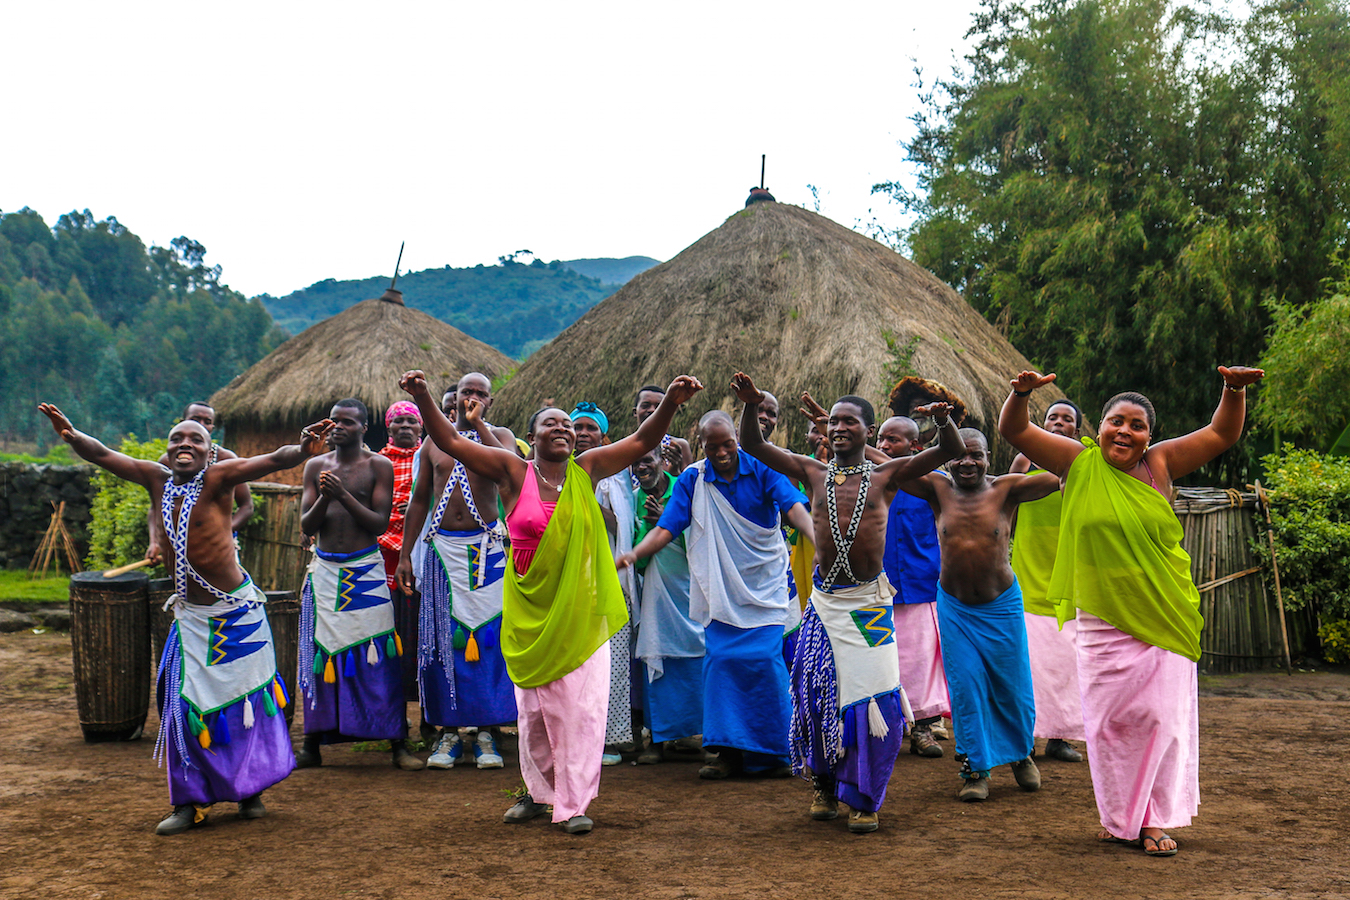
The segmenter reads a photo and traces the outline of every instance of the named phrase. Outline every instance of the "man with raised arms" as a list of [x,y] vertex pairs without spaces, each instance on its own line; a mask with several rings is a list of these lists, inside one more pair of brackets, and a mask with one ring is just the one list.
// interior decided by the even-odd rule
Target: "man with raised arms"
[[785,624],[790,621],[787,584],[788,554],[779,524],[783,514],[799,529],[811,528],[804,497],[788,480],[738,448],[734,423],[726,413],[716,409],[699,420],[699,439],[706,458],[682,471],[657,524],[632,552],[618,558],[620,567],[648,558],[685,532],[691,578],[689,618],[705,628],[703,731],[706,763],[698,772],[701,778],[724,779],[735,770],[778,776],[788,775],[788,727],[791,713],[783,641]]
[[215,802],[238,802],[241,819],[266,815],[260,792],[284,779],[294,767],[285,717],[279,712],[289,702],[276,671],[275,654],[262,594],[239,565],[231,533],[233,496],[238,485],[296,465],[321,451],[332,423],[326,420],[301,431],[301,442],[258,457],[222,459],[208,466],[212,447],[209,431],[195,420],[182,421],[169,432],[167,464],[133,459],[74,429],[57,407],[45,403],[38,406],[60,436],[82,458],[149,491],[153,510],[158,509],[170,548],[166,561],[174,580],[174,629],[166,643],[159,678],[161,729],[156,749],[167,761],[170,798],[175,810],[155,828],[158,835],[176,835],[205,822],[208,808]]
[[883,567],[886,516],[891,498],[906,480],[923,475],[956,455],[961,444],[946,403],[923,408],[941,424],[941,446],[876,465],[865,457],[875,426],[873,407],[863,397],[840,397],[828,415],[827,436],[833,455],[829,464],[778,448],[764,441],[757,417],[761,395],[748,375],[736,373],[731,385],[744,405],[739,433],[744,450],[775,470],[804,484],[811,497],[816,557],[812,596],[802,621],[792,665],[792,743],[794,772],[812,777],[815,788],[810,814],[817,820],[835,819],[840,799],[850,806],[849,830],[856,833],[875,832],[888,781],[904,737],[905,716],[891,606],[892,590]]
[[1040,788],[1040,776],[1032,758],[1035,711],[1020,588],[1008,561],[1011,523],[1019,503],[1041,498],[1059,489],[1059,479],[1051,474],[988,476],[988,443],[984,435],[974,428],[961,428],[962,454],[948,464],[949,478],[935,472],[904,484],[903,489],[929,503],[935,515],[942,564],[937,590],[937,609],[944,669],[949,689],[958,753],[966,756],[958,798],[968,803],[988,798],[991,769],[1008,762],[1021,789],[1032,792]]
[[316,535],[315,554],[302,594],[298,675],[304,698],[304,742],[295,759],[298,768],[321,766],[321,744],[346,741],[390,739],[394,765],[407,770],[421,769],[425,764],[406,749],[406,709],[401,680],[402,645],[395,628],[393,608],[377,537],[387,530],[392,504],[394,473],[390,460],[364,447],[368,413],[363,402],[350,397],[332,406],[332,451],[305,464],[300,524],[305,535]]
[[[900,490],[891,501],[886,522],[886,538],[883,565],[895,593],[894,612],[901,680],[914,713],[909,742],[909,753],[927,758],[942,758],[944,750],[935,738],[948,736],[945,730],[940,731],[942,717],[952,715],[943,667],[936,606],[936,593],[940,570],[940,551],[934,516],[929,503]],[[919,427],[913,419],[896,415],[881,425],[876,446],[887,458],[908,458],[923,449]]]
[[[1034,737],[1046,739],[1044,756],[1067,762],[1082,762],[1082,755],[1067,740],[1085,740],[1086,736],[1077,670],[1077,621],[1069,618],[1060,630],[1055,604],[1049,601],[1048,590],[1057,550],[1062,493],[1058,490],[1043,498],[1023,505],[1019,510],[1013,538],[1011,564],[1022,589],[1036,709]],[[1054,402],[1047,411],[1043,425],[1044,431],[1078,440],[1083,414],[1070,400]],[[1039,468],[1020,452],[1010,467],[1010,473],[1026,473]]]
[[[504,531],[498,524],[498,493],[496,483],[473,472],[428,440],[420,448],[420,472],[407,513],[408,532],[420,534],[430,515],[423,569],[415,573],[412,563],[412,541],[405,541],[398,565],[398,581],[405,593],[420,589],[422,600],[417,657],[419,683],[425,721],[444,729],[426,763],[431,768],[448,769],[471,758],[477,768],[501,768],[504,761],[488,728],[516,721],[514,690],[507,673],[501,650],[502,580],[506,572]],[[484,419],[493,401],[488,377],[470,372],[462,377],[453,392],[456,401],[447,417],[466,439],[492,447],[515,448],[511,429],[491,425]],[[476,401],[472,417],[464,409],[469,400]]]

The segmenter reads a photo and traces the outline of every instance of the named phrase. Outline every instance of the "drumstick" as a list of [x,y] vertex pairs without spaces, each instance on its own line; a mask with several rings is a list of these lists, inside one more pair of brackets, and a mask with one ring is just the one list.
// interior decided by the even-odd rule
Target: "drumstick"
[[141,559],[141,560],[112,569],[107,570],[103,572],[103,577],[110,578],[147,566],[155,564],[151,559]]

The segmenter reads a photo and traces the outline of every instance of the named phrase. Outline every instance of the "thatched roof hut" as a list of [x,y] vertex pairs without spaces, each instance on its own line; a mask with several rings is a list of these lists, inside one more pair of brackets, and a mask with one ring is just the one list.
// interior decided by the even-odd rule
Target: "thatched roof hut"
[[[516,363],[503,353],[426,314],[403,305],[401,291],[390,289],[380,298],[363,301],[293,337],[214,394],[210,401],[226,431],[227,446],[244,456],[270,451],[278,446],[296,441],[299,427],[325,417],[336,400],[348,397],[360,398],[370,409],[369,447],[378,448],[384,445],[383,412],[394,402],[407,397],[397,385],[401,373],[419,367],[426,372],[433,391],[442,390],[468,371],[479,371],[491,378],[506,374]],[[299,483],[300,469],[275,475],[276,480]]]
[[[759,386],[776,394],[783,407],[779,430],[790,446],[803,451],[805,420],[795,413],[797,395],[807,389],[828,406],[835,397],[852,392],[871,399],[882,417],[892,385],[910,373],[945,384],[965,401],[968,424],[996,439],[996,418],[1012,376],[1031,364],[990,324],[945,283],[887,247],[811,211],[772,202],[758,202],[738,212],[670,261],[641,273],[533,355],[497,394],[492,418],[519,430],[545,397],[565,406],[582,398],[598,403],[618,426],[611,434],[631,431],[634,390],[647,382],[664,383],[686,371],[702,380],[706,389],[675,421],[680,433],[691,436],[699,415],[711,408],[734,408],[729,379],[740,368],[752,375]],[[1034,395],[1033,416],[1041,416],[1056,392],[1047,389]],[[1005,471],[1013,453],[995,440],[995,471]]]

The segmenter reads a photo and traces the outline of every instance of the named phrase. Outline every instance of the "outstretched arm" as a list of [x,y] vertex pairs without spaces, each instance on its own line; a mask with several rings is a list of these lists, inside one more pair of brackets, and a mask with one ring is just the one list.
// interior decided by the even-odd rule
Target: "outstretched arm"
[[620,570],[632,565],[637,561],[648,558],[665,547],[674,539],[675,535],[670,531],[659,526],[652,529],[632,551],[621,554],[615,558],[616,566]]
[[1016,503],[1028,502],[1038,500],[1050,495],[1060,490],[1061,484],[1060,476],[1054,474],[1050,472],[1039,472],[1031,475],[1021,475],[1019,480],[1014,483],[1010,491],[1010,499]]
[[37,408],[50,420],[55,431],[81,458],[108,471],[119,478],[138,484],[148,489],[157,477],[163,478],[168,472],[167,468],[152,460],[139,460],[109,448],[96,439],[75,429],[65,415],[53,404],[43,403]]
[[917,414],[932,417],[940,422],[940,441],[938,446],[928,448],[910,457],[890,460],[878,467],[878,471],[886,480],[888,491],[892,494],[899,489],[902,482],[930,473],[944,463],[964,453],[964,445],[958,429],[950,415],[951,405],[942,401],[915,408]]
[[937,490],[936,485],[941,480],[945,480],[945,476],[931,472],[919,477],[900,481],[898,485],[899,489],[918,498],[932,502],[936,496]]
[[744,404],[740,420],[738,437],[741,448],[774,470],[799,483],[810,484],[808,468],[821,469],[825,467],[818,461],[783,449],[764,440],[758,420],[759,405],[765,396],[754,384],[751,377],[742,372],[738,372],[732,377],[731,386],[738,399]]
[[[433,442],[444,452],[461,461],[475,473],[498,483],[512,485],[512,491],[517,492],[527,469],[527,463],[511,449],[484,446],[461,436],[437,405],[428,390],[424,373],[419,370],[406,372],[400,379],[400,387],[412,396],[422,415],[424,426]],[[466,419],[476,430],[481,418],[481,404],[474,400],[466,402]]]
[[671,383],[658,408],[634,433],[613,443],[588,450],[575,461],[586,470],[593,483],[622,471],[657,446],[667,431],[677,409],[704,388],[697,378],[682,374]]
[[1030,422],[1028,409],[1030,393],[1035,389],[1052,383],[1056,377],[1053,373],[1044,376],[1034,371],[1023,371],[1012,382],[1012,391],[1002,407],[998,424],[999,433],[1013,446],[1041,468],[1062,476],[1084,448],[1082,444],[1071,438],[1046,431]]
[[1218,369],[1225,383],[1219,404],[1209,424],[1184,436],[1160,442],[1152,448],[1154,454],[1161,456],[1172,479],[1180,478],[1206,464],[1233,446],[1241,436],[1245,418],[1245,388],[1263,379],[1264,370],[1245,367],[1220,367]]
[[300,433],[300,443],[284,446],[270,453],[251,457],[239,457],[219,461],[211,467],[210,476],[233,491],[236,486],[260,479],[274,472],[299,465],[312,457],[325,452],[327,436],[335,425],[331,420],[325,419],[320,422],[304,427]]

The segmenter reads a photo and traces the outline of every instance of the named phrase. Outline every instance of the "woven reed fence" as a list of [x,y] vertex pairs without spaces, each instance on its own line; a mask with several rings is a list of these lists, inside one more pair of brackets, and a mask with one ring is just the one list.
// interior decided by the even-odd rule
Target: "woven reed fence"
[[[1266,590],[1264,575],[1271,563],[1263,541],[1257,541],[1256,517],[1260,515],[1256,494],[1216,488],[1180,488],[1173,506],[1184,528],[1183,546],[1192,559],[1192,575],[1200,593],[1200,610],[1204,618],[1201,645],[1200,671],[1215,674],[1248,671],[1282,664],[1283,652],[1278,608],[1273,593]],[[1291,655],[1295,660],[1318,651],[1316,619],[1307,611],[1285,611]]]
[[301,487],[267,482],[256,482],[249,485],[257,506],[261,506],[261,514],[254,516],[240,533],[241,561],[255,582],[265,591],[293,591],[295,598],[299,599],[311,553],[302,543],[300,516]]

